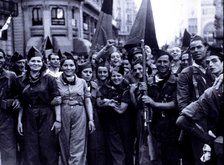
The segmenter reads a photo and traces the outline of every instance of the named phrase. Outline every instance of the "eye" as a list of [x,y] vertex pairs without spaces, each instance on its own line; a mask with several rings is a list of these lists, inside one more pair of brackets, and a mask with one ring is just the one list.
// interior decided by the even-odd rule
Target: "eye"
[[195,50],[195,47],[191,47],[190,50],[191,51]]
[[198,48],[196,49],[201,49],[203,47],[200,45],[196,47]]

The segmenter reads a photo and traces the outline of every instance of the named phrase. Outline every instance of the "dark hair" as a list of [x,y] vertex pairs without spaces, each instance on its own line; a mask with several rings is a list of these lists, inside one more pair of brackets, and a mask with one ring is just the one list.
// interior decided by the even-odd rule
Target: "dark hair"
[[62,56],[60,63],[60,67],[62,67],[62,66],[66,60],[72,60],[74,62],[76,69],[78,67],[76,61],[73,56],[72,54],[65,52]]
[[109,54],[108,60],[110,63],[111,60],[110,59],[112,54],[114,53],[118,53],[122,59],[122,53],[118,50],[116,50],[114,51]]
[[84,69],[89,68],[91,68],[93,71],[93,65],[92,67],[91,63],[87,62],[85,63],[84,63],[80,65],[78,65],[77,72],[76,72],[78,77],[81,77],[81,73]]
[[52,53],[48,55],[48,60],[51,60],[51,56],[54,55],[59,57],[60,60],[60,56],[56,53]]
[[[204,46],[208,46],[208,44],[202,37],[198,35],[195,35],[191,38],[190,43],[196,41],[201,41],[202,42]],[[190,44],[189,47],[190,49]]]
[[143,63],[142,59],[137,59],[137,61],[136,59],[132,65],[131,64],[131,68],[132,70],[134,66],[138,64],[142,65],[143,67]]
[[102,64],[97,65],[95,69],[96,70],[95,74],[96,72],[96,78],[99,79],[98,75],[98,71],[99,67],[106,67],[108,72],[108,79],[110,76],[110,72],[109,65],[105,64],[102,63]]
[[113,71],[115,71],[123,75],[123,77],[125,72],[124,68],[123,63],[121,66],[114,68],[111,70],[111,75]]
[[0,51],[3,55],[5,59],[6,55],[3,49],[0,48]]
[[190,50],[184,50],[181,54],[180,59],[182,62],[182,57],[184,54],[188,54],[189,58],[188,61],[190,66],[191,64],[192,66],[192,57],[189,51]]

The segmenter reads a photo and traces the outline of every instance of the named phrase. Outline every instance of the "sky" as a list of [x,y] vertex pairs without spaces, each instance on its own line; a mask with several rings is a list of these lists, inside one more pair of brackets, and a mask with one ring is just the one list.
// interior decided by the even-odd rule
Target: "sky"
[[[180,0],[151,0],[152,7],[155,25],[157,39],[159,46],[161,46],[167,43],[168,45],[169,43],[169,42],[174,40],[175,36],[179,34],[178,30],[180,17]],[[141,3],[142,0],[135,0],[135,2],[138,8],[140,7]]]

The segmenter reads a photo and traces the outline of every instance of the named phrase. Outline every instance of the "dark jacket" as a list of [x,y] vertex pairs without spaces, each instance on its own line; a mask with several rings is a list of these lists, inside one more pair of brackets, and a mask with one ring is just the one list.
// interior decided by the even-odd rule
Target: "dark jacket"
[[210,73],[206,72],[206,74],[202,73],[198,68],[194,66],[190,66],[190,67],[185,68],[180,74],[178,78],[177,85],[177,99],[179,111],[183,110],[184,108],[192,102],[198,99],[196,92],[197,94],[198,92],[198,96],[202,95],[205,90],[209,87],[212,86],[214,79]]
[[199,121],[204,120],[202,119],[207,119],[208,123],[208,130],[212,130],[213,133],[217,136],[223,135],[224,116],[223,105],[223,85],[217,90],[212,87],[208,88],[200,98],[196,101],[192,103],[182,110],[181,115],[182,115],[186,116],[192,120],[197,123]]
[[[152,108],[153,112],[152,119],[152,125],[151,123],[152,128],[152,132],[156,138],[162,141],[167,142],[176,142],[179,132],[175,124],[178,116],[178,111],[177,106],[176,108],[168,110],[163,111],[162,109],[154,108]],[[154,101],[159,102],[166,102],[175,101],[176,103],[176,77],[175,75],[171,73],[167,80],[166,80],[161,84],[155,82],[155,76],[153,82],[149,87],[148,90],[149,95]]]

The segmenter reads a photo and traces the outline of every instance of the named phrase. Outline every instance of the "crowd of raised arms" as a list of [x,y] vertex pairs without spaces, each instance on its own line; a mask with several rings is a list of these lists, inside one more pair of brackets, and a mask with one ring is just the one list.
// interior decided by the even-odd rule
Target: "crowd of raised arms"
[[199,36],[195,35],[191,39],[189,47],[182,49],[178,47],[170,47],[165,50],[152,50],[148,45],[135,46],[131,48],[117,48],[111,39],[101,50],[78,54],[66,52],[54,52],[44,56],[34,45],[24,56],[17,52],[10,58],[0,48],[0,165],[205,165],[223,165],[223,145],[224,123],[223,98],[223,49],[214,46],[210,46]]

